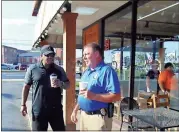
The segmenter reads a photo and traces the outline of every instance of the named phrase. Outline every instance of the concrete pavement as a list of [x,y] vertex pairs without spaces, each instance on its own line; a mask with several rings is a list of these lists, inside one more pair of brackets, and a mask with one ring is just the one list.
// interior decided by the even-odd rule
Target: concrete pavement
[[[18,131],[25,130],[31,130],[31,125],[32,121],[31,110],[32,103],[31,90],[27,101],[28,115],[25,117],[23,117],[20,112],[21,100],[21,95],[23,84],[24,79],[23,78],[25,74],[25,72],[12,72],[14,73],[7,72],[7,74],[3,74],[2,77],[2,130],[12,130],[10,131],[16,130],[20,130]],[[114,121],[113,126],[113,130],[119,130],[119,122]],[[76,124],[76,129],[79,130],[79,123]],[[52,130],[49,124],[48,130]],[[78,114],[78,118],[80,118],[80,114]],[[18,73],[20,78],[17,78],[18,74],[17,76]],[[78,82],[81,79],[77,79]],[[12,125],[9,125],[10,124]]]
[[[30,100],[28,101],[27,102],[28,114],[29,122],[30,126],[32,122],[32,120],[31,116],[32,118],[31,111],[32,102]],[[113,121],[113,125],[112,130],[114,131],[119,130],[120,126],[120,121],[118,120],[114,117]],[[78,117],[77,115],[78,123],[76,125],[76,130],[79,130],[80,128],[80,123],[79,125],[80,117],[80,112],[78,112]],[[123,126],[123,130],[127,130],[127,125],[124,124]],[[48,127],[48,131],[51,131],[52,129],[49,123]]]
[[[27,117],[23,117],[20,112],[21,102],[21,94],[23,83],[21,82],[10,82],[12,81],[6,82],[2,81],[2,94],[1,92],[2,98],[2,121],[2,126],[1,130],[4,131],[24,131],[28,130],[29,132],[30,128],[29,119]],[[29,97],[30,99],[30,96]]]

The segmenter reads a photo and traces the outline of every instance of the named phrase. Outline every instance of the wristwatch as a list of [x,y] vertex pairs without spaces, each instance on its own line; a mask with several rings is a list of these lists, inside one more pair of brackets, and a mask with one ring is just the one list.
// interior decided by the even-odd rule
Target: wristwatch
[[59,87],[64,88],[65,83],[62,81],[61,82],[60,80],[61,86]]

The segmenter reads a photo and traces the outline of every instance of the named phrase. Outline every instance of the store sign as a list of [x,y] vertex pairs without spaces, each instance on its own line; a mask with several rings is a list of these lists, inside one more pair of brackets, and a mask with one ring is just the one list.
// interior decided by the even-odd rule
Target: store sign
[[105,41],[104,50],[110,50],[110,39],[106,39]]

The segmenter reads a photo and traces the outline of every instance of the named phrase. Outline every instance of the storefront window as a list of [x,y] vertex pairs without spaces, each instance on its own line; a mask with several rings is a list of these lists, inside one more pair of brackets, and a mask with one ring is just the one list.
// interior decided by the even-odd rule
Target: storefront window
[[[178,26],[179,20],[179,13],[178,15],[179,7],[179,2],[175,1],[151,1],[147,2],[139,1],[138,5],[139,3],[137,18],[137,24],[136,57],[135,78],[135,84],[137,87],[138,91],[137,93],[141,90],[148,92],[152,92],[156,93],[158,88],[160,91],[160,87],[157,84],[158,80],[157,73],[155,78],[153,80],[153,77],[149,77],[150,79],[149,86],[147,80],[148,74],[147,74],[149,70],[155,71],[156,65],[153,65],[154,60],[159,62],[159,66],[158,69],[160,72],[164,69],[164,65],[168,62],[174,63],[175,67],[175,72],[177,71],[178,63],[179,65],[179,60],[177,59],[179,50],[179,42],[175,41],[173,41],[174,36],[178,35],[179,33],[179,24]],[[170,104],[172,101],[173,97],[177,98],[179,97],[178,90],[178,88],[176,92],[172,91],[176,94],[171,96],[170,95],[171,100]],[[142,61],[142,59],[145,59],[144,63],[139,62],[138,60]],[[146,90],[148,86],[150,90]],[[140,71],[139,75],[138,77],[138,71]],[[176,104],[175,102],[171,105]],[[140,3],[145,3],[143,4]],[[168,40],[173,40],[171,41]]]
[[[128,96],[129,86],[129,78],[130,58],[130,51],[131,39],[130,35],[131,31],[131,5],[117,13],[110,17],[105,20],[105,38],[104,42],[105,42],[104,61],[108,64],[112,66],[116,71],[118,75],[118,77],[120,81],[121,95],[122,97],[126,97]],[[109,47],[108,45],[109,43]]]

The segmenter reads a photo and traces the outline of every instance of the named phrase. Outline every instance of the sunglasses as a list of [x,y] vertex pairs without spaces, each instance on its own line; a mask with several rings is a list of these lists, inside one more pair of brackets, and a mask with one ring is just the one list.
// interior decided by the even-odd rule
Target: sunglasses
[[55,54],[46,54],[48,55],[44,55],[47,57],[55,57]]

